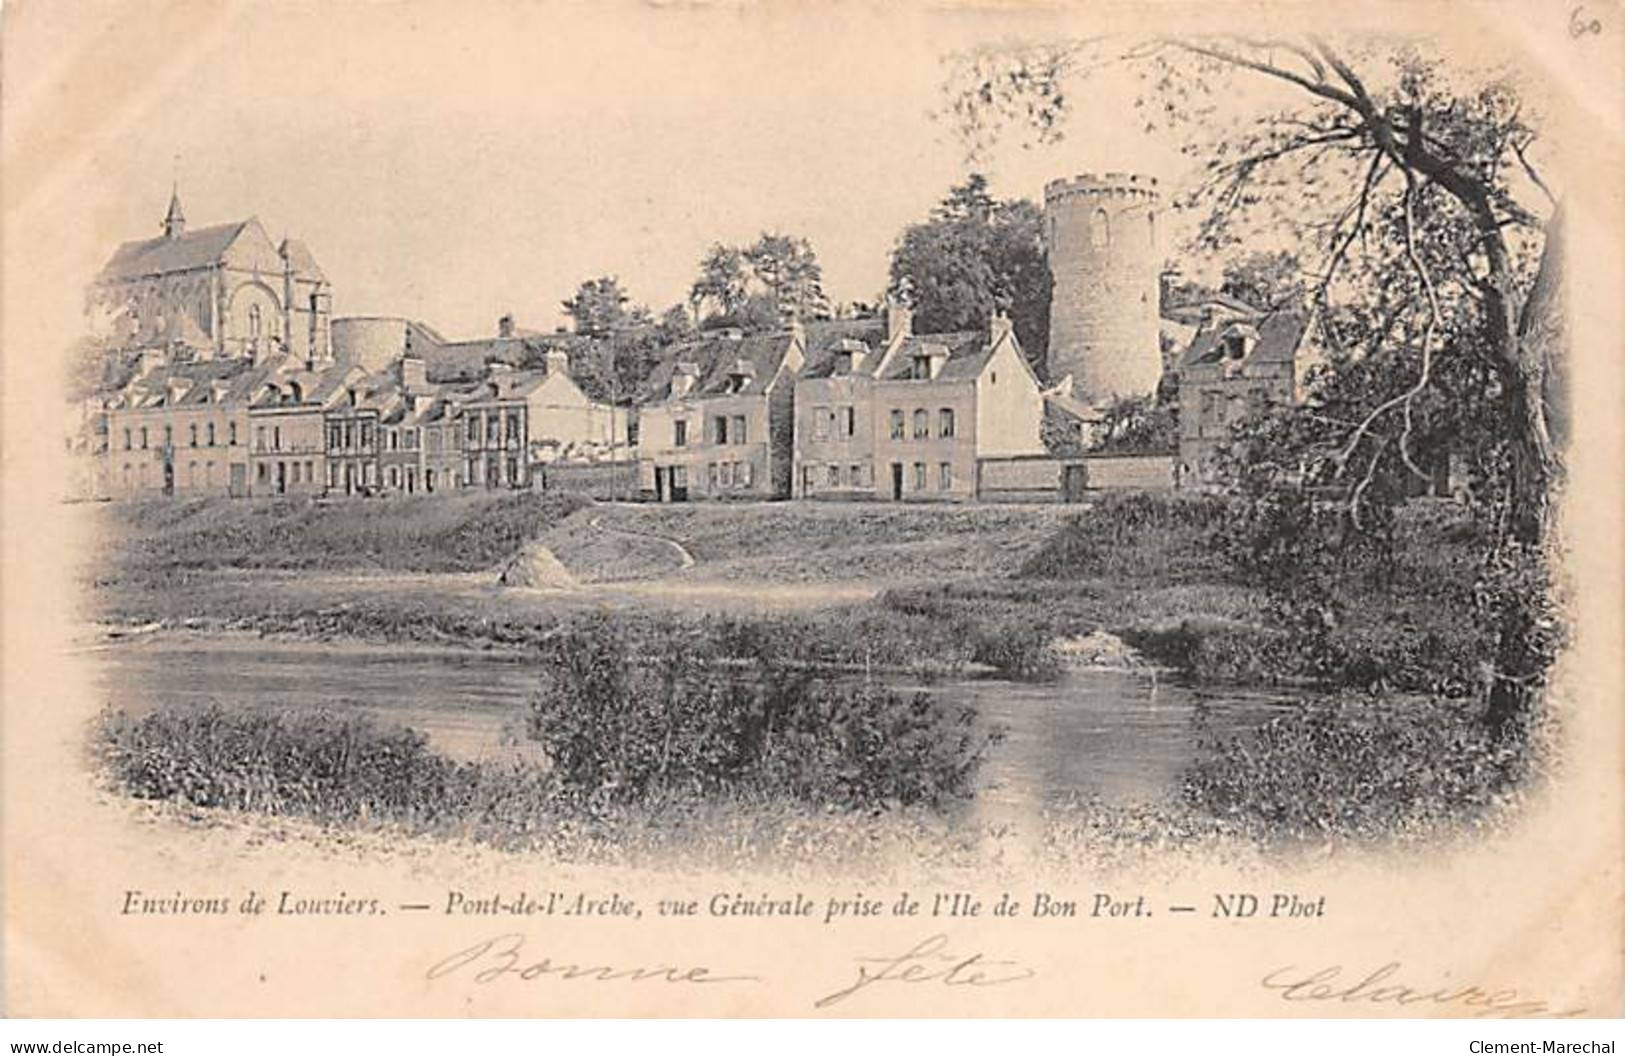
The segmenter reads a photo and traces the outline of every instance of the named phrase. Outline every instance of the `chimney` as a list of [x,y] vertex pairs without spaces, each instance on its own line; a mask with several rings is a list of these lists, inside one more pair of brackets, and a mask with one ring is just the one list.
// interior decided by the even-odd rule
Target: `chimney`
[[996,345],[1005,338],[1013,334],[1013,325],[1007,314],[1002,311],[997,311],[990,317],[989,334],[989,341],[990,347]]
[[565,350],[557,348],[548,348],[544,355],[544,364],[547,375],[560,374],[569,375],[569,355]]
[[896,302],[888,302],[886,320],[886,335],[889,342],[901,336],[912,336],[913,312],[912,308]]
[[424,359],[404,355],[398,362],[398,380],[403,390],[409,394],[421,393],[427,389],[426,365]]
[[515,331],[515,322],[512,314],[505,314],[498,320],[498,334],[499,338],[513,338]]
[[686,396],[693,388],[698,379],[699,369],[697,364],[690,362],[679,362],[674,365],[671,381],[671,394],[674,398]]

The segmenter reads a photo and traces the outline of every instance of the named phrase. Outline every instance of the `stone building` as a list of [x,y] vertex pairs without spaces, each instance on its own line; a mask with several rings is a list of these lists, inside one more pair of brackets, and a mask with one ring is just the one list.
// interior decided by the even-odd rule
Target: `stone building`
[[1298,310],[1282,310],[1266,314],[1229,311],[1210,316],[1185,351],[1180,363],[1179,452],[1177,475],[1182,486],[1200,487],[1213,480],[1218,449],[1229,441],[1233,424],[1272,404],[1292,405],[1303,401],[1305,374],[1315,360],[1310,313]]
[[1162,374],[1159,310],[1160,261],[1157,226],[1160,197],[1154,178],[1112,173],[1050,181],[1045,188],[1045,234],[1053,280],[1047,365],[1050,381],[1063,384],[1069,378],[1073,396],[1098,407],[1117,398],[1153,395]]
[[531,486],[534,466],[561,458],[613,458],[628,447],[628,412],[624,409],[589,399],[570,377],[568,354],[553,348],[544,355],[545,369],[518,371],[501,362],[488,364],[486,381],[456,397],[456,409],[463,422],[464,482],[472,486],[519,488]]
[[985,459],[1043,455],[1040,431],[1044,397],[1007,318],[994,317],[987,332],[914,335],[909,311],[894,307],[889,312],[885,343],[877,349],[851,337],[838,342],[796,384],[794,461],[796,496],[806,498],[875,498],[899,501],[962,501],[977,497],[980,463]]
[[285,352],[307,368],[322,366],[331,359],[331,288],[304,243],[289,238],[274,244],[257,218],[188,231],[179,198],[174,194],[158,237],[122,243],[104,266],[87,292],[87,308],[94,326],[125,348],[161,348],[182,358],[242,358],[256,360]]
[[747,336],[736,330],[720,330],[674,347],[650,375],[639,417],[639,490],[661,502],[708,498],[781,498],[790,495],[795,384],[806,358],[806,333],[798,324],[788,330]]

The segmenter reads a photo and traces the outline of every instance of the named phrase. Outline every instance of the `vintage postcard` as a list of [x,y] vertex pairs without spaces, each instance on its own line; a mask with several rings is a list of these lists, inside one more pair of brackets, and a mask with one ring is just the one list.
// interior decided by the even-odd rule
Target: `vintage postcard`
[[3,11],[4,1012],[49,1017],[957,1016],[1614,1017],[1621,1011],[1621,261],[1625,8],[1616,3],[691,3],[21,0]]

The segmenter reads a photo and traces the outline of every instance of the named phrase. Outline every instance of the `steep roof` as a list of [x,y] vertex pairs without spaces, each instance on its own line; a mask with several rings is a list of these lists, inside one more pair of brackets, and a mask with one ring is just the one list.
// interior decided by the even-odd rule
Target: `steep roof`
[[325,282],[325,275],[317,264],[305,243],[301,240],[285,238],[280,248],[280,252],[287,259],[294,275]]
[[993,346],[981,332],[964,331],[942,334],[912,335],[906,338],[879,375],[884,380],[903,380],[909,378],[914,356],[926,354],[934,348],[946,350],[947,358],[934,380],[952,380],[971,379],[977,377],[993,353]]
[[126,242],[119,246],[97,277],[97,281],[104,283],[195,269],[219,263],[227,250],[245,228],[254,220],[246,220],[188,231],[172,238],[165,236]]
[[643,395],[644,400],[657,402],[671,399],[671,379],[678,362],[695,363],[699,368],[700,378],[688,395],[694,397],[729,394],[731,387],[731,376],[743,365],[749,379],[742,394],[760,394],[778,372],[792,344],[793,333],[787,330],[739,337],[706,336],[674,345],[646,379]]
[[1253,323],[1236,320],[1221,321],[1200,331],[1192,341],[1181,360],[1181,368],[1215,364],[1223,360],[1225,355],[1224,338],[1233,333],[1256,337],[1256,341],[1245,359],[1250,362],[1266,363],[1293,362],[1309,324],[1309,313],[1292,310],[1281,310],[1265,316]]

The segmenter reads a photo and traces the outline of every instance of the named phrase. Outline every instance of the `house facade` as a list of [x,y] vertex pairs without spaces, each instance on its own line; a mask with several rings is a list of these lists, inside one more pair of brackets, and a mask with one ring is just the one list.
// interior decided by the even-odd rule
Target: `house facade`
[[727,330],[678,346],[653,373],[639,416],[638,432],[639,490],[660,502],[700,499],[764,499],[788,497],[791,486],[795,382],[805,362],[805,333],[799,326],[777,333],[747,336]]
[[1305,374],[1314,361],[1311,318],[1305,311],[1282,310],[1250,318],[1233,315],[1212,316],[1184,353],[1180,364],[1179,453],[1176,475],[1181,486],[1202,487],[1214,481],[1220,448],[1230,441],[1232,425],[1273,404],[1294,406],[1303,399]]
[[1040,430],[1044,404],[1037,379],[1026,361],[1007,319],[994,318],[988,335],[973,332],[915,336],[907,311],[892,309],[884,348],[876,351],[854,338],[839,342],[796,386],[794,425],[795,495],[804,498],[882,499],[896,501],[963,501],[976,498],[979,459],[1043,454]]

